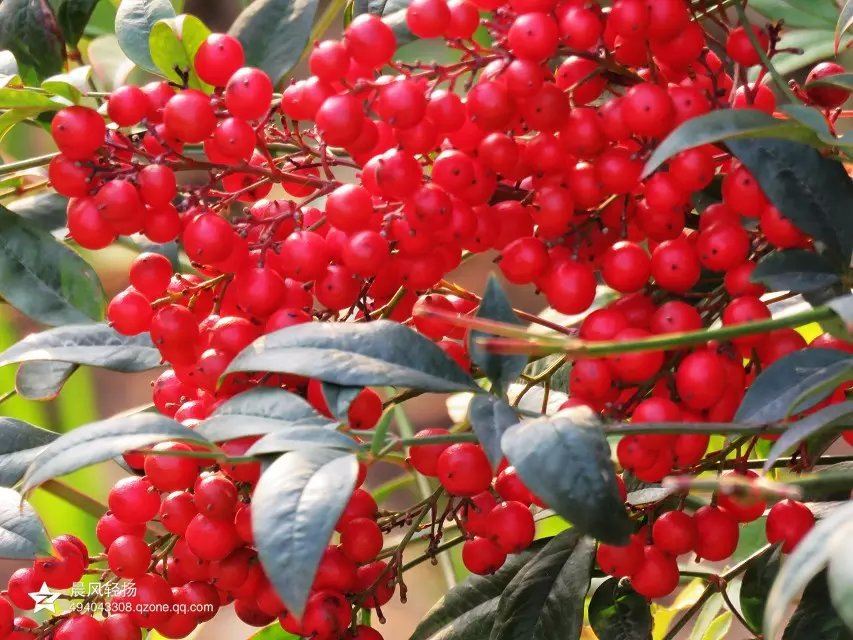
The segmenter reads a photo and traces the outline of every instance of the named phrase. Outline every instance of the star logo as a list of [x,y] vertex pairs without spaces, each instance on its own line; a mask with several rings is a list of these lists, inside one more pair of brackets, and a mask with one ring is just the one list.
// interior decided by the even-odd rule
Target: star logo
[[38,613],[39,611],[46,610],[52,613],[56,614],[55,604],[61,593],[54,593],[44,582],[38,591],[28,593],[29,597],[32,598],[35,603],[34,613]]

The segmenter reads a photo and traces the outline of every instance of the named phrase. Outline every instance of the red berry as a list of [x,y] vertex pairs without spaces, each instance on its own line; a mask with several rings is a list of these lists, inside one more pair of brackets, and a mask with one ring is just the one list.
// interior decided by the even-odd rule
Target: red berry
[[815,518],[811,511],[802,503],[789,499],[785,499],[772,506],[766,519],[766,533],[768,541],[772,544],[782,542],[781,550],[785,553],[790,553],[815,524]]
[[696,511],[694,515],[694,521],[696,528],[696,543],[694,548],[698,556],[704,560],[715,561],[724,560],[733,554],[737,546],[739,533],[737,520],[729,513],[715,506],[705,506]]
[[462,559],[466,568],[473,573],[479,575],[489,575],[501,568],[506,560],[506,553],[494,542],[488,538],[476,537],[465,541],[462,548]]
[[488,489],[492,478],[491,466],[483,450],[479,445],[472,443],[456,443],[444,450],[438,458],[436,468],[438,479],[447,491],[453,495],[471,497]]
[[694,548],[696,537],[696,529],[693,519],[687,514],[682,511],[669,511],[657,517],[652,528],[652,533],[655,546],[665,552],[675,556],[690,552]]

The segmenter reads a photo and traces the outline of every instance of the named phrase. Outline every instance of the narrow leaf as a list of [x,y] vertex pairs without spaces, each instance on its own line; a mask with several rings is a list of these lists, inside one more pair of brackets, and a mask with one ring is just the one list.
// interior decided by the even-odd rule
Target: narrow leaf
[[519,419],[517,413],[507,402],[500,398],[492,395],[475,395],[470,402],[468,417],[472,427],[494,468],[499,465],[503,457],[503,452],[501,446],[501,438],[508,428],[518,423]]
[[50,547],[44,527],[35,511],[29,503],[24,500],[18,492],[5,487],[0,489],[0,558],[30,560],[49,551]]
[[787,451],[792,449],[812,437],[826,433],[827,431],[838,430],[845,427],[849,428],[853,422],[853,401],[847,401],[837,404],[833,404],[807,416],[799,421],[789,425],[787,429],[772,445],[763,468],[765,473],[770,470],[775,462]]
[[40,428],[18,419],[6,417],[0,417],[0,487],[12,487],[19,481],[30,464],[39,454],[44,447],[60,436],[56,433]]
[[348,423],[348,412],[351,404],[362,390],[362,387],[354,386],[343,386],[332,383],[322,382],[322,392],[323,396],[326,401],[329,412],[339,420],[344,423]]
[[345,451],[357,451],[361,448],[358,443],[346,434],[330,429],[319,426],[287,426],[264,436],[249,448],[245,455],[262,455],[314,448],[321,448]]

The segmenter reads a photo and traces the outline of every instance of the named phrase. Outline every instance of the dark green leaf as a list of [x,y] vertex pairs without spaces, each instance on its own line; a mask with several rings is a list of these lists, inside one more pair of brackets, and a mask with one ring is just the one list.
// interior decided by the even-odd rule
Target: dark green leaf
[[510,428],[502,438],[503,451],[528,488],[558,514],[573,524],[576,530],[612,544],[626,544],[632,528],[619,494],[609,447],[596,419],[592,412],[582,407],[561,412],[552,417],[522,422]]
[[286,426],[263,437],[250,447],[246,454],[251,456],[256,455],[264,455],[313,448],[335,449],[345,451],[357,451],[361,448],[352,438],[336,430],[315,425],[299,425],[295,426]]
[[[849,544],[853,531],[853,502],[848,501],[825,517],[819,520],[812,529],[798,544],[782,565],[768,595],[764,612],[764,638],[776,638],[791,605],[795,599],[806,587],[826,566],[829,560],[837,553],[849,553]],[[812,635],[811,638],[824,638],[819,635]]]
[[794,121],[777,119],[766,113],[755,109],[727,109],[715,111],[688,120],[679,126],[663,140],[646,163],[643,173],[644,177],[649,175],[661,166],[664,162],[682,151],[707,144],[742,138],[781,138],[806,142],[816,142],[816,137],[809,129]]
[[609,578],[596,589],[590,601],[588,612],[590,624],[599,640],[648,640],[651,636],[653,621],[649,605],[645,598],[636,593],[627,582],[620,583],[619,578]]
[[764,607],[772,585],[780,568],[782,556],[780,546],[776,545],[769,548],[750,563],[744,575],[740,590],[740,605],[742,614],[753,630],[760,631],[763,626]]
[[319,426],[331,424],[329,420],[319,414],[308,402],[298,395],[280,389],[260,387],[239,394],[229,399],[215,410],[212,416],[205,420],[197,427],[197,431],[211,441],[222,441],[249,436],[263,435],[296,424],[307,426]]
[[[240,40],[245,50],[247,64],[261,68],[277,83],[299,60],[307,44],[311,28],[317,9],[318,0],[255,0],[236,19],[229,32]],[[274,33],[276,37],[269,37]]]
[[36,320],[49,325],[86,322],[103,318],[104,293],[94,269],[78,255],[56,240],[47,232],[0,206],[0,295],[16,308]]
[[358,471],[358,461],[354,455],[327,449],[305,449],[284,454],[269,466],[260,479],[253,495],[252,522],[259,557],[273,585],[287,607],[296,617],[301,617],[320,559],[328,544],[335,526],[354,489]]
[[577,531],[570,529],[556,536],[531,560],[512,579],[501,596],[496,619],[489,640],[577,640],[580,636],[584,615],[584,599],[589,587],[595,548],[594,540],[581,536]]
[[839,50],[842,36],[853,26],[853,0],[847,0],[838,18],[835,29],[834,46],[834,52],[837,54]]
[[23,480],[22,491],[25,495],[47,480],[67,474],[90,465],[109,460],[129,451],[167,440],[206,441],[200,434],[167,417],[153,413],[139,413],[129,416],[121,415],[83,426],[63,435],[46,446],[28,468]]
[[770,253],[762,258],[750,276],[751,281],[763,284],[771,291],[791,291],[801,293],[825,289],[840,282],[839,276],[833,268],[822,257],[815,253],[796,249]]
[[140,67],[157,74],[158,70],[152,58],[149,46],[149,36],[154,26],[159,20],[173,18],[177,16],[170,0],[122,0],[117,11],[115,23],[115,33],[121,48],[128,58]]
[[500,596],[512,579],[544,546],[548,541],[536,541],[531,547],[519,554],[510,556],[502,568],[492,575],[484,576],[472,576],[449,591],[427,614],[409,640],[484,640],[488,638],[494,619]]
[[60,229],[66,225],[66,214],[68,199],[55,192],[50,192],[21,198],[9,203],[8,208],[17,215],[33,222],[47,231],[53,231]]
[[773,463],[787,451],[792,449],[810,438],[823,434],[829,431],[838,430],[845,427],[850,427],[853,422],[853,401],[847,401],[837,404],[833,404],[807,416],[797,422],[790,424],[785,432],[774,442],[764,465],[765,473],[772,467]]
[[6,417],[0,417],[0,487],[10,487],[16,484],[21,478],[29,465],[45,446],[57,438],[58,434],[32,425],[23,421]]
[[322,382],[322,394],[325,399],[330,413],[344,423],[348,422],[348,415],[349,407],[362,390],[362,387],[354,386],[343,386],[332,383]]
[[809,235],[826,245],[834,262],[840,266],[848,266],[853,248],[853,227],[849,214],[853,199],[853,183],[840,163],[823,156],[817,151],[799,143],[782,140],[764,139],[730,141],[728,145],[733,154],[747,167],[757,180],[770,200],[784,216]]
[[52,6],[61,30],[67,43],[72,46],[76,46],[99,0],[49,0]]
[[[473,362],[478,365],[495,386],[498,394],[504,393],[510,383],[517,379],[527,365],[528,358],[524,355],[508,355],[493,353],[483,348],[477,341],[488,334],[471,330],[468,341],[469,353]],[[476,315],[477,317],[511,324],[522,325],[515,313],[500,284],[495,276],[490,275],[483,297]]]
[[831,600],[836,612],[852,632],[853,630],[853,555],[842,548],[839,553],[830,558],[827,574],[827,578]]
[[833,392],[831,388],[824,388],[818,393],[804,397],[813,388],[820,388],[822,382],[840,375],[844,376],[853,370],[853,357],[841,351],[832,349],[807,349],[794,352],[775,362],[762,372],[748,390],[735,416],[735,421],[760,424],[778,421],[788,416],[795,402],[797,411],[804,411],[814,406]]
[[828,589],[826,573],[820,572],[806,588],[801,600],[784,631],[782,639],[788,640],[850,640],[853,636],[839,617],[833,606]]
[[309,323],[286,328],[260,338],[238,355],[230,365],[227,371],[265,371],[296,374],[346,386],[395,386],[427,391],[450,391],[479,390],[474,381],[431,340],[398,323],[386,320],[379,320],[367,323]]
[[44,527],[35,511],[29,503],[23,500],[19,493],[9,488],[0,488],[0,557],[4,558],[28,560],[33,559],[38,555],[43,555],[49,552],[50,547]]
[[59,73],[62,69],[65,61],[65,45],[57,21],[46,0],[3,0],[0,4],[0,49],[7,49],[13,53],[19,65],[32,69],[35,76],[34,81]]
[[472,398],[469,407],[468,419],[475,433],[494,467],[498,465],[503,457],[501,446],[501,438],[508,428],[518,423],[519,419],[517,413],[509,404],[499,397],[491,395],[477,395]]

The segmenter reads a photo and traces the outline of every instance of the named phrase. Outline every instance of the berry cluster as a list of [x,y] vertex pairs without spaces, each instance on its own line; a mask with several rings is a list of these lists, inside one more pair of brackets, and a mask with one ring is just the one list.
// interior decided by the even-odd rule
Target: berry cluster
[[[303,323],[389,318],[409,324],[436,343],[464,369],[471,370],[465,329],[446,315],[473,315],[480,299],[443,280],[468,255],[496,250],[499,269],[510,283],[534,286],[559,313],[578,314],[591,309],[599,279],[622,296],[585,316],[577,331],[584,341],[622,341],[770,318],[763,287],[749,280],[759,258],[776,249],[812,249],[812,240],[770,203],[750,171],[722,148],[708,144],[678,153],[649,178],[641,179],[644,162],[663,138],[684,122],[720,108],[775,110],[775,95],[761,79],[746,85],[732,67],[762,64],[743,26],[729,30],[723,60],[708,48],[707,35],[685,0],[616,0],[608,10],[592,0],[413,0],[406,12],[407,27],[420,38],[443,37],[460,59],[448,65],[395,62],[395,33],[375,15],[359,15],[340,39],[316,43],[309,56],[310,78],[293,82],[279,95],[265,72],[245,65],[241,43],[227,35],[210,35],[194,57],[196,76],[215,88],[212,94],[163,82],[117,88],[104,104],[110,127],[96,110],[76,105],[57,112],[50,129],[60,152],[48,167],[52,187],[67,197],[69,234],[82,247],[101,250],[122,235],[141,234],[156,244],[177,240],[197,273],[176,273],[166,257],[144,252],[132,263],[129,286],[108,304],[108,321],[122,335],[149,334],[169,368],[153,384],[153,401],[158,410],[192,428],[233,395],[256,386],[283,388],[304,396],[320,412],[330,416],[320,381],[264,372],[223,374],[236,354],[264,334]],[[96,532],[106,554],[92,557],[80,542],[66,535],[53,541],[57,555],[15,573],[6,594],[15,607],[30,609],[40,584],[66,589],[94,562],[107,562],[104,575],[134,587],[111,599],[109,616],[70,615],[39,625],[0,599],[0,638],[22,638],[39,628],[54,640],[132,640],[151,627],[167,638],[182,638],[228,602],[249,625],[264,626],[278,618],[286,630],[314,640],[382,640],[377,630],[352,624],[354,608],[380,609],[402,585],[399,564],[383,551],[383,536],[410,521],[412,515],[382,512],[363,485],[366,467],[337,527],[339,541],[325,550],[303,618],[290,615],[270,584],[254,551],[249,511],[259,465],[205,460],[188,443],[168,442],[125,458],[139,474],[116,483]],[[609,418],[637,422],[729,422],[758,370],[808,344],[792,329],[692,349],[635,352],[572,362],[567,406],[584,405]],[[505,462],[495,473],[479,444],[424,444],[411,447],[409,463],[417,472],[436,479],[449,498],[444,513],[433,513],[431,549],[437,547],[443,522],[454,519],[466,536],[462,559],[472,573],[489,574],[535,539],[532,506],[545,507]],[[739,523],[757,519],[766,509],[761,498],[721,495],[691,516],[680,509],[649,515],[626,547],[599,545],[598,565],[610,575],[629,577],[636,591],[652,599],[670,593],[678,583],[676,556],[691,552],[707,560],[724,560],[736,549]],[[645,483],[707,469],[709,438],[704,435],[625,435],[615,449],[620,467]],[[770,509],[766,537],[789,552],[814,522],[809,510],[797,502],[782,501]],[[380,395],[366,388],[349,407],[347,425],[370,430],[383,413]],[[833,124],[847,91],[819,86],[797,92]],[[691,198],[719,180],[723,199],[694,215]],[[768,57],[776,52],[778,28],[749,27]],[[226,455],[242,456],[255,440],[242,438],[221,443]],[[844,72],[840,66],[824,62],[810,73],[812,80]],[[853,350],[837,338],[822,336],[811,345]],[[158,522],[167,532],[146,543],[149,522]],[[483,47],[472,36],[484,24],[492,43]],[[139,605],[188,604],[181,613]],[[445,429],[427,429],[417,437],[448,435]],[[267,199],[276,185],[288,196]],[[842,388],[828,402],[843,400]]]

